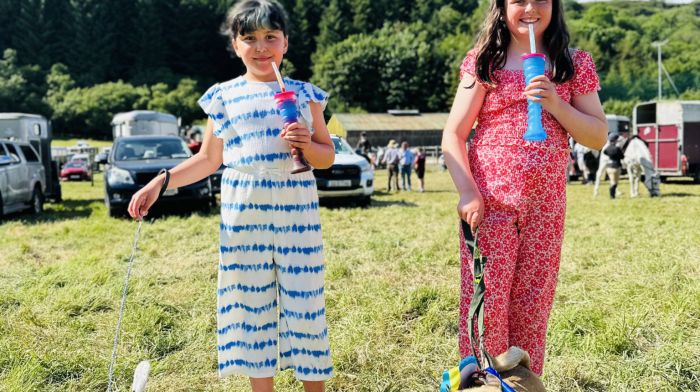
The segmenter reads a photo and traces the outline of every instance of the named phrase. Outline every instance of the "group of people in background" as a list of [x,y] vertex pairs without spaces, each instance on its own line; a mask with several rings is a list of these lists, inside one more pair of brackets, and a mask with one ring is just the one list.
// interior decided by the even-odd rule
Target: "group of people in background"
[[[408,142],[404,141],[399,145],[396,141],[392,139],[388,143],[383,153],[380,158],[380,163],[386,165],[388,177],[387,188],[387,192],[403,190],[404,191],[412,191],[412,173],[414,170],[419,181],[419,192],[425,192],[424,182],[426,154],[423,148],[417,148],[411,149]],[[399,188],[399,175],[401,178],[401,188]],[[361,137],[360,143],[363,141]]]

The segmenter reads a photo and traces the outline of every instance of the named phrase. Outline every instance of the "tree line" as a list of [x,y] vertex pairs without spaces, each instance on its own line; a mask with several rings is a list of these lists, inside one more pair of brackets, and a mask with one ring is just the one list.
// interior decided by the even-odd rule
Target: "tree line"
[[[0,112],[17,111],[43,114],[53,120],[55,133],[104,138],[110,136],[109,123],[114,113],[136,109],[152,109],[176,114],[186,124],[204,117],[195,100],[212,83],[238,77],[245,69],[228,48],[227,39],[218,32],[231,1],[215,0],[0,0]],[[458,66],[471,46],[485,16],[487,0],[282,0],[290,16],[290,47],[283,70],[293,78],[312,81],[332,93],[328,111],[382,112],[393,108],[409,108],[424,111],[448,111],[458,80]],[[674,87],[664,78],[664,96],[700,99],[700,17],[700,2],[683,6],[668,6],[658,2],[605,3],[581,4],[566,0],[565,9],[573,46],[592,52],[601,78],[601,99],[609,113],[630,115],[635,102],[656,98],[657,74],[656,51],[651,42],[669,40],[663,48],[663,64],[673,79]]]

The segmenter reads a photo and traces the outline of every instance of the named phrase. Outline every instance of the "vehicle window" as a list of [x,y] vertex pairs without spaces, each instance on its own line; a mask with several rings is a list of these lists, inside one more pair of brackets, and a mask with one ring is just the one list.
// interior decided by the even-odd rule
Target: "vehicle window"
[[87,166],[83,163],[79,162],[69,162],[65,164],[64,167],[69,168],[81,168]]
[[15,163],[17,163],[21,162],[21,160],[19,156],[19,154],[16,148],[13,144],[6,144],[7,149],[10,156],[12,158]]
[[354,154],[354,152],[350,146],[344,139],[338,138],[332,138],[334,145],[335,153],[338,154],[350,154],[350,155]]
[[4,144],[0,143],[0,163],[4,163],[4,164],[8,163],[12,161],[12,159],[8,154],[4,146]]
[[629,130],[629,123],[628,121],[621,120],[618,124],[618,133],[627,133]]
[[121,142],[116,148],[115,159],[118,161],[133,160],[156,159],[172,159],[187,158],[192,155],[183,140],[175,139],[159,140],[155,140],[131,140]]
[[20,147],[24,155],[28,162],[40,162],[40,161],[37,155],[34,150],[30,147],[25,145],[21,145]]

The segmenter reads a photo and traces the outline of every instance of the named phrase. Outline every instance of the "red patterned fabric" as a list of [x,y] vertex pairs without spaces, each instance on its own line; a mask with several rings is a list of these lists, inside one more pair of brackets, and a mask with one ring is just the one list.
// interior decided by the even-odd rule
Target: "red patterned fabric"
[[[563,237],[566,202],[566,170],[569,154],[567,133],[551,115],[543,110],[543,125],[549,137],[543,142],[527,142],[522,139],[527,127],[527,102],[523,95],[525,84],[522,70],[504,70],[496,70],[494,75],[496,86],[487,88],[486,96],[479,114],[475,134],[469,145],[468,158],[472,173],[485,204],[485,217],[479,229],[479,247],[488,260],[485,272],[486,293],[485,302],[485,338],[487,351],[494,356],[507,350],[509,346],[518,346],[528,351],[532,361],[531,368],[536,373],[541,375],[544,361],[546,331],[555,291]],[[572,54],[576,74],[571,80],[556,86],[558,95],[568,103],[573,96],[591,93],[600,89],[597,74],[590,54],[576,49]],[[467,324],[470,301],[473,293],[471,254],[464,245],[462,235],[461,252],[460,353],[464,356],[471,354]],[[469,51],[460,69],[460,78],[466,73],[474,75],[474,52]]]

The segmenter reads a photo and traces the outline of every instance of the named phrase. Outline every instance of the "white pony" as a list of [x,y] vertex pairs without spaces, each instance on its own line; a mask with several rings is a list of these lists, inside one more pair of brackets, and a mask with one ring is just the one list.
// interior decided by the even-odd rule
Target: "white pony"
[[[626,169],[629,177],[630,187],[630,197],[638,197],[639,183],[643,172],[645,179],[644,183],[650,193],[650,197],[660,196],[659,183],[659,175],[654,169],[649,150],[645,142],[635,135],[625,141],[623,146],[624,156],[622,163]],[[605,154],[601,152],[598,170],[597,169],[593,195],[597,197],[600,183],[606,176],[605,169],[610,161],[610,158]],[[608,147],[609,142],[607,142],[601,151]]]
[[625,156],[622,163],[627,169],[630,182],[630,197],[637,197],[639,193],[639,182],[643,172],[645,179],[644,183],[650,193],[650,197],[660,196],[659,183],[659,176],[656,172],[653,165],[650,152],[645,141],[635,135],[624,143],[623,150]]

